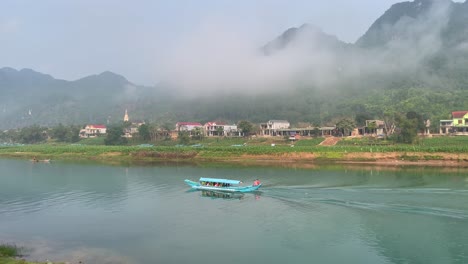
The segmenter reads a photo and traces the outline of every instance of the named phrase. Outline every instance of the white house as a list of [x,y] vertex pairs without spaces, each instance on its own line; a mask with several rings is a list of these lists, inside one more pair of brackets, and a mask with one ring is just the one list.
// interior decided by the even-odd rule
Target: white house
[[237,125],[229,125],[223,122],[208,122],[203,126],[204,130],[206,136],[228,136],[237,133]]
[[196,128],[203,128],[203,127],[200,123],[196,122],[180,122],[176,123],[176,131],[191,131],[195,129]]
[[262,134],[266,136],[275,136],[279,135],[277,130],[290,128],[290,124],[288,121],[284,120],[270,120],[266,123],[263,123],[260,125],[261,127]]
[[107,129],[105,125],[97,124],[89,124],[91,125],[86,125],[84,129],[81,129],[79,134],[80,136],[80,138],[90,138],[105,134]]

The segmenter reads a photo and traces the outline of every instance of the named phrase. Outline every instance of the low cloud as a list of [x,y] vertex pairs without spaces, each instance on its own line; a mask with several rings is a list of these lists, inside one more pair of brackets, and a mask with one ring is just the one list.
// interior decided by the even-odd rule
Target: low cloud
[[[341,46],[323,45],[323,34],[314,28],[305,29],[285,47],[268,55],[263,54],[260,44],[238,31],[231,25],[219,21],[215,21],[186,36],[162,62],[162,69],[166,69],[162,77],[163,81],[182,90],[185,95],[204,95],[216,92],[239,92],[248,94],[269,91],[287,90],[297,84],[316,87],[331,87],[336,83],[345,80],[358,79],[375,74],[383,74],[402,73],[422,68],[428,58],[439,52],[443,44],[441,33],[449,21],[450,5],[445,1],[436,1],[426,13],[417,19],[406,16],[393,25],[383,25],[382,30],[390,39],[384,47],[369,49],[359,49],[345,43]],[[460,46],[462,50],[467,46]]]

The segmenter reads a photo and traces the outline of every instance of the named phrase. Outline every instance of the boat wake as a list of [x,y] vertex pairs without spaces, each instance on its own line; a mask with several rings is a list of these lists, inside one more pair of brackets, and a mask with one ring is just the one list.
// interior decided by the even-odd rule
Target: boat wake
[[[320,205],[345,207],[358,210],[362,210],[378,212],[395,212],[407,214],[426,215],[440,217],[446,217],[456,219],[468,219],[468,207],[464,205],[455,208],[449,202],[443,203],[444,198],[450,197],[450,200],[459,198],[462,199],[468,194],[467,190],[457,190],[438,188],[407,189],[401,188],[394,189],[388,188],[318,188],[314,186],[273,186],[263,190],[263,196],[279,200],[301,210],[315,210]],[[437,206],[435,206],[429,201],[437,201]]]

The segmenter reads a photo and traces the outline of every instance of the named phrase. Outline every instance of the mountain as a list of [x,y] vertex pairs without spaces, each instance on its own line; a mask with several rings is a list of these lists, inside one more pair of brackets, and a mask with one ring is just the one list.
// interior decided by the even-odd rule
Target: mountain
[[403,39],[420,39],[426,37],[425,34],[437,35],[446,47],[453,47],[468,40],[468,2],[456,3],[449,0],[416,0],[412,2],[404,2],[395,4],[373,23],[369,29],[356,43],[359,47],[368,48],[372,48],[381,47]]
[[309,24],[305,24],[297,28],[291,28],[287,30],[282,34],[275,39],[263,46],[262,50],[265,55],[271,55],[279,51],[286,49],[296,49],[302,46],[303,48],[316,50],[314,51],[326,49],[329,50],[337,50],[346,48],[349,45],[342,41],[341,41],[335,36],[330,35],[325,33],[317,27]]
[[[381,119],[385,113],[415,111],[432,120],[433,126],[437,126],[439,119],[445,119],[451,111],[468,109],[468,10],[468,3],[455,3],[449,0],[417,0],[395,4],[372,24],[365,34],[355,43],[346,43],[314,26],[306,24],[296,28],[289,29],[260,48],[259,56],[253,64],[260,61],[262,70],[253,74],[258,80],[253,84],[264,85],[263,92],[244,94],[245,87],[230,87],[229,92],[214,90],[208,95],[196,98],[184,96],[184,91],[170,82],[163,82],[153,87],[147,87],[136,85],[120,75],[110,72],[85,77],[74,81],[58,80],[49,75],[28,69],[18,70],[7,68],[0,69],[0,128],[5,129],[37,124],[41,125],[103,123],[122,120],[125,109],[129,109],[130,119],[142,119],[161,124],[183,121],[194,121],[203,122],[215,120],[264,122],[270,119],[286,119],[292,122],[308,122],[323,125],[333,125],[339,118],[362,116],[371,119]],[[248,72],[241,72],[239,79],[248,78]],[[247,69],[255,71],[253,67]]]
[[67,124],[72,123],[79,124],[89,122],[105,123],[110,116],[117,116],[119,111],[123,112],[127,108],[131,107],[134,103],[129,93],[135,93],[148,90],[149,88],[132,84],[122,76],[111,72],[104,72],[98,75],[93,75],[74,81],[68,81],[56,79],[49,75],[40,73],[29,69],[16,70],[11,68],[0,68],[0,91],[4,96],[0,96],[0,128],[6,128],[19,127],[33,124],[50,125],[61,123]]

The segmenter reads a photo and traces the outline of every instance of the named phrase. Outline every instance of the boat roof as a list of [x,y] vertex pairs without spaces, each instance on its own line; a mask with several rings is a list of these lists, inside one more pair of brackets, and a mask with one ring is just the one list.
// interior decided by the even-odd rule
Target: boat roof
[[205,182],[216,182],[220,183],[235,184],[240,184],[240,181],[236,180],[225,179],[209,178],[200,178],[200,182],[204,181]]

